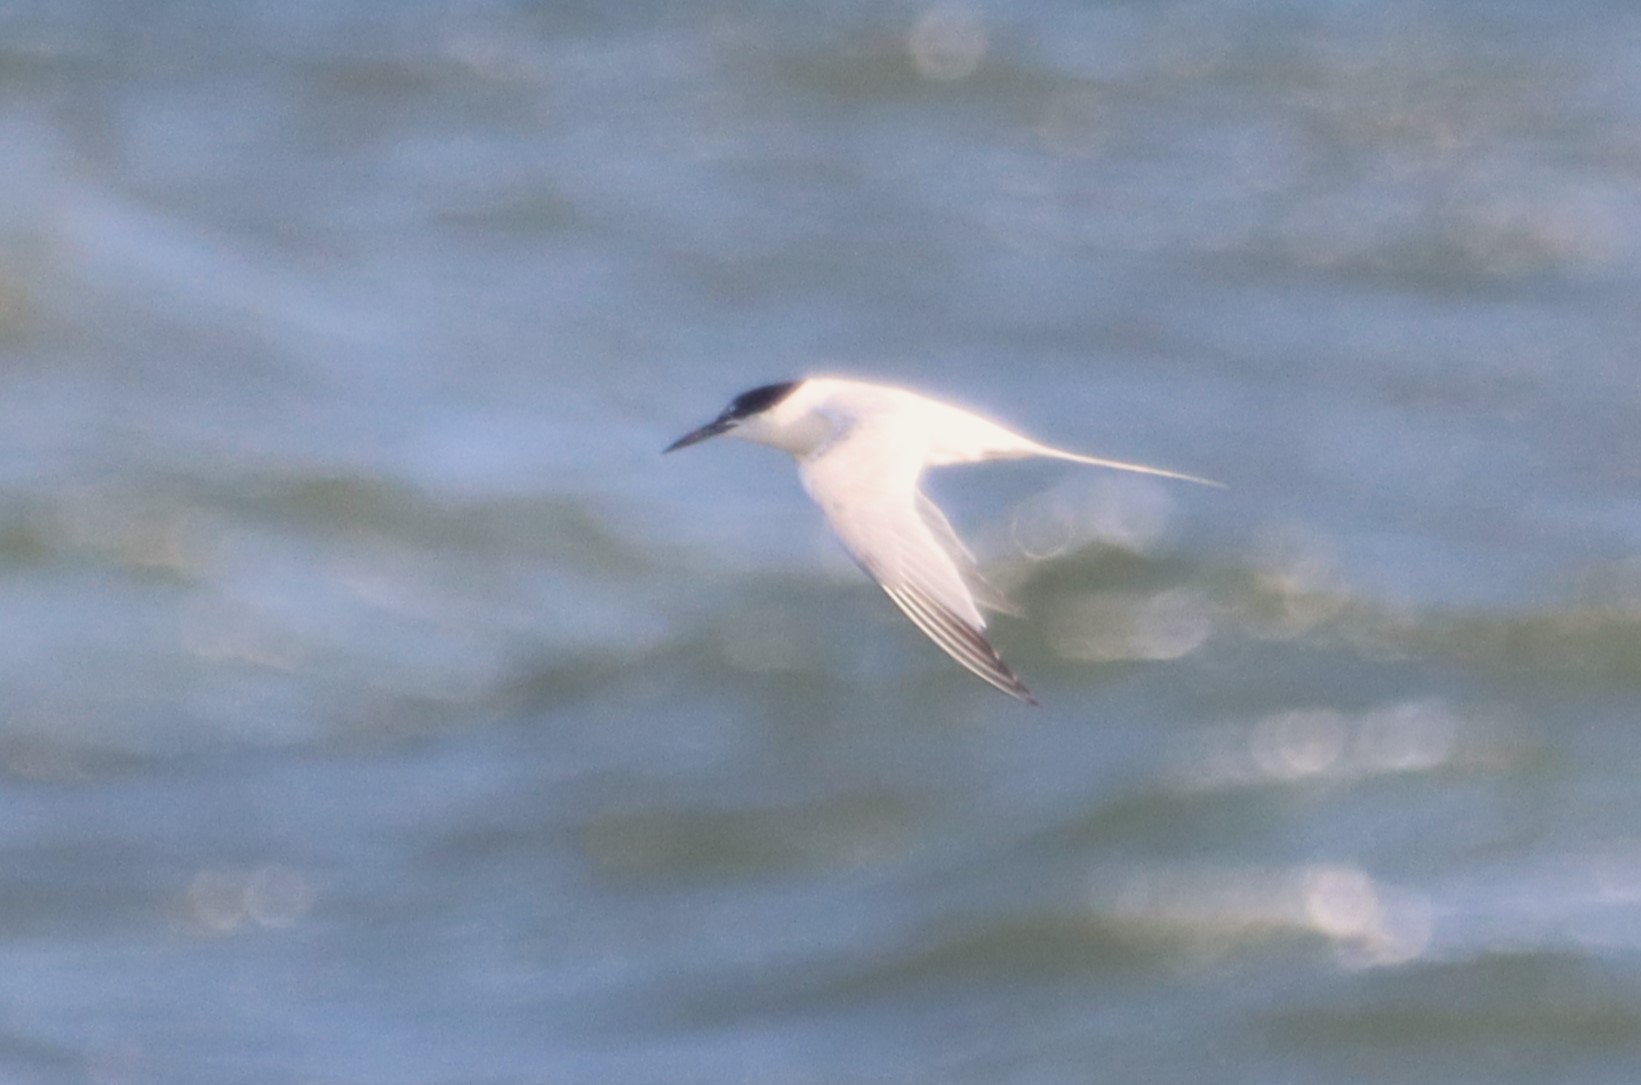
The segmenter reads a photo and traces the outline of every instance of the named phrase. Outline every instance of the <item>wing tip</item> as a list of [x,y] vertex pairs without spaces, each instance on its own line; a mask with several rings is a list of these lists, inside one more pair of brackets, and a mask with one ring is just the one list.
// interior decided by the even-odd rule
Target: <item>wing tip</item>
[[987,673],[973,672],[984,680],[1012,698],[1032,707],[1040,707],[1040,702],[1034,694],[993,648],[991,654],[991,668]]
[[1039,707],[1040,703],[985,637],[981,628],[971,625],[913,586],[892,589],[879,584],[898,608],[939,648],[966,670],[999,691],[1028,705]]
[[1034,694],[1000,657],[995,657],[995,663],[1000,673],[994,676],[983,676],[998,689],[1013,698],[1031,707],[1040,707],[1041,703]]

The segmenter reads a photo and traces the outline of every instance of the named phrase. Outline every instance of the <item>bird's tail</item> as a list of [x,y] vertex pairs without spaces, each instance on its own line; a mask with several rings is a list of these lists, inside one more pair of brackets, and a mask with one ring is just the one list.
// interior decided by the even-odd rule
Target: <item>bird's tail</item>
[[1046,446],[1037,446],[1035,454],[1093,466],[1184,481],[1227,490],[1227,485],[1221,482],[1152,466],[1088,456]]

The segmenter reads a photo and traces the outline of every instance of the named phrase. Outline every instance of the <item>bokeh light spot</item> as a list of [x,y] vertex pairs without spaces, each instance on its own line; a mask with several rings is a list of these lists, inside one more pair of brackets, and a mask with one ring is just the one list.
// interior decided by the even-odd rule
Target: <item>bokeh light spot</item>
[[988,44],[987,32],[978,12],[964,5],[943,4],[926,9],[918,19],[908,36],[907,48],[916,70],[926,78],[942,81],[953,81],[968,77],[976,71],[984,57]]

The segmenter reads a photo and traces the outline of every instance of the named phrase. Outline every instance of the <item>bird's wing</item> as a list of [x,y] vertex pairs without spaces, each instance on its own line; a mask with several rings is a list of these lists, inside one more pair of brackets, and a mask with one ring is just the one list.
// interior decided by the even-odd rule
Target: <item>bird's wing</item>
[[859,423],[818,453],[799,462],[802,482],[849,553],[920,630],[967,669],[1001,691],[1033,704],[1035,699],[983,636],[984,622],[972,589],[962,574],[975,563],[940,512],[916,487],[922,468],[922,449],[910,444],[892,427]]

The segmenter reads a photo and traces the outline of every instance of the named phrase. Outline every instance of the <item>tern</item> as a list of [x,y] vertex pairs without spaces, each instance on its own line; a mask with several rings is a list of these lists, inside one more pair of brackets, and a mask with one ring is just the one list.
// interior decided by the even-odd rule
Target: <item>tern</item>
[[813,377],[757,387],[735,397],[717,417],[663,449],[667,454],[718,435],[729,435],[788,452],[795,459],[803,486],[849,554],[911,622],[958,663],[995,688],[1031,705],[1039,703],[986,638],[983,610],[1019,613],[982,575],[977,562],[938,507],[921,490],[919,482],[925,468],[1039,456],[1220,487],[1221,483],[1156,467],[1083,455],[1044,445],[964,409],[903,388],[842,378]]

